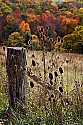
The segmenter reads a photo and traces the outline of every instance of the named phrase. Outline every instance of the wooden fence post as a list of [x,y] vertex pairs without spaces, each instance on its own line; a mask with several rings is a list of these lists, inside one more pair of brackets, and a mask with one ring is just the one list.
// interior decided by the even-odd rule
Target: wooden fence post
[[7,50],[7,60],[6,65],[8,80],[9,97],[9,106],[13,108],[13,109],[20,108],[18,107],[23,108],[18,105],[19,101],[21,103],[19,104],[24,104],[24,106],[27,102],[26,96],[27,92],[27,88],[26,73],[26,49],[21,47],[8,47]]

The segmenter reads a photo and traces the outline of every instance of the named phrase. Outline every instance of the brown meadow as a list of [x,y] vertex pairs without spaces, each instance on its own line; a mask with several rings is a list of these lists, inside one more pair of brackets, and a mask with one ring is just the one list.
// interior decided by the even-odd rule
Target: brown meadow
[[[27,75],[28,93],[26,93],[28,100],[29,109],[28,110],[32,112],[32,113],[37,111],[37,109],[41,108],[41,106],[44,111],[48,112],[47,115],[49,114],[51,118],[52,117],[55,118],[50,120],[53,121],[51,120],[57,119],[57,125],[61,125],[62,124],[66,125],[67,124],[71,125],[73,124],[77,124],[81,125],[83,122],[83,55],[79,54],[67,53],[62,53],[53,51],[51,52],[44,52],[44,59],[43,56],[43,52],[41,51],[28,51],[27,54],[27,64],[26,68],[36,76],[38,77],[36,78],[41,78],[41,81],[43,81],[43,84],[39,84],[39,81],[37,84],[36,80],[32,79]],[[0,48],[0,101],[0,115],[8,106],[8,84],[6,72],[6,47],[5,50],[1,47]],[[48,124],[46,121],[44,125],[48,125],[51,124],[55,125],[54,122]],[[51,112],[53,114],[50,114],[50,110]],[[1,121],[3,119],[2,117]]]

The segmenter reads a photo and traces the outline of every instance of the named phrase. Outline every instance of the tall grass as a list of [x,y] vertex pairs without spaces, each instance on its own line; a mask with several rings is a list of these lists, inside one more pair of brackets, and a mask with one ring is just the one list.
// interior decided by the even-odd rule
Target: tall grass
[[[34,51],[34,54],[32,51],[28,51],[27,56],[27,68],[37,76],[42,79],[43,82],[45,80],[44,84],[46,84],[45,88],[42,87],[44,86],[39,84],[34,81],[34,80],[27,76],[28,90],[28,94],[25,96],[28,96],[28,102],[26,107],[27,111],[25,114],[18,112],[18,113],[12,109],[8,107],[8,85],[6,73],[6,58],[5,54],[6,54],[3,49],[1,49],[0,54],[0,120],[5,123],[3,124],[6,125],[82,125],[83,123],[83,62],[82,64],[83,59],[83,55],[68,54],[62,53],[49,52],[45,52],[45,57],[44,55],[45,60],[43,60],[43,56],[41,51],[38,52]],[[35,62],[34,64],[32,63]]]

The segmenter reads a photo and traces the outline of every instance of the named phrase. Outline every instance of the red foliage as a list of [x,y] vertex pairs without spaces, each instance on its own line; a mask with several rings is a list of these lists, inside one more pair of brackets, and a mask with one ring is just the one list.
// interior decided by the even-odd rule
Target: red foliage
[[19,18],[21,15],[21,10],[20,12],[18,9],[14,10],[13,14],[14,12],[14,16],[15,16]]
[[55,28],[55,20],[54,16],[50,13],[51,12],[47,10],[44,14],[43,12],[40,18],[41,21],[44,26],[44,27],[50,24],[52,24],[53,28]]
[[70,19],[70,22],[78,23],[79,22],[79,18],[74,18],[76,19],[71,18],[73,19]]

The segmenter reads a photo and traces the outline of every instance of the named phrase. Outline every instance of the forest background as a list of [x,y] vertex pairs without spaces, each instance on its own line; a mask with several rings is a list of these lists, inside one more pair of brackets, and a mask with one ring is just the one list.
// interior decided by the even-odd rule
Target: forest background
[[28,45],[28,44],[29,39],[33,45],[33,49],[37,50],[41,50],[42,48],[42,42],[40,38],[41,32],[43,32],[43,36],[41,36],[43,40],[45,43],[45,49],[48,50],[52,49],[59,50],[62,52],[67,52],[82,53],[83,45],[83,3],[82,1],[62,2],[63,3],[50,1],[41,0],[43,1],[37,0],[0,0],[0,45],[13,46],[27,46],[27,44],[30,49],[30,45]]

